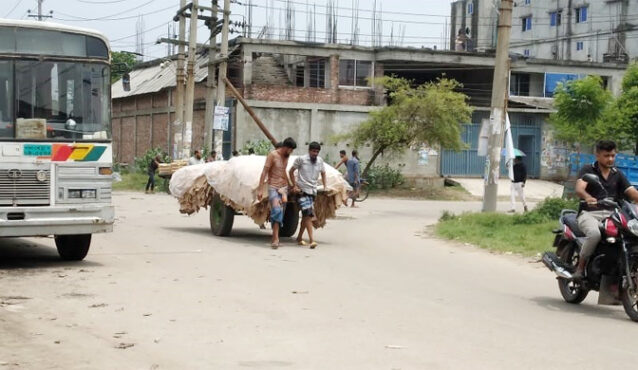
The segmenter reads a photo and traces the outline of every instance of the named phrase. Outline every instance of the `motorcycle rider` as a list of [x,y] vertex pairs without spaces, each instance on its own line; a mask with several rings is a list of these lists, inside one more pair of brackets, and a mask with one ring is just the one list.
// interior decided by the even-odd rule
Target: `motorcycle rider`
[[578,226],[587,238],[582,247],[576,271],[573,275],[574,280],[583,280],[587,260],[594,252],[601,239],[601,234],[599,228],[599,223],[611,215],[611,210],[602,209],[597,205],[598,200],[603,199],[604,194],[594,192],[582,178],[586,174],[593,174],[598,177],[608,196],[616,201],[628,198],[638,203],[638,191],[632,186],[623,173],[614,166],[617,149],[615,142],[603,139],[596,144],[596,161],[583,167],[580,172],[575,187],[576,194],[582,199],[578,221]]

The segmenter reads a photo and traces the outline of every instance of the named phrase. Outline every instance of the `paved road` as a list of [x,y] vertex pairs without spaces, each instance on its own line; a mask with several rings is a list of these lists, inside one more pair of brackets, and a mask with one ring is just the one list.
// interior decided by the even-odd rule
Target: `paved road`
[[579,307],[562,303],[553,277],[539,265],[513,256],[496,256],[474,248],[431,239],[424,230],[445,209],[456,211],[480,208],[478,203],[452,203],[381,199],[367,200],[361,208],[340,212],[340,217],[318,233],[321,244],[317,250],[302,249],[290,243],[273,252],[268,246],[268,233],[257,229],[246,217],[238,218],[232,238],[214,238],[209,232],[205,212],[189,217],[178,215],[176,201],[164,195],[148,196],[126,193],[115,196],[118,217],[116,233],[97,236],[87,260],[80,264],[59,263],[51,239],[5,239],[0,246],[0,368],[19,369],[460,369],[632,368],[638,359],[638,325],[629,321],[620,307],[595,306],[593,296]]

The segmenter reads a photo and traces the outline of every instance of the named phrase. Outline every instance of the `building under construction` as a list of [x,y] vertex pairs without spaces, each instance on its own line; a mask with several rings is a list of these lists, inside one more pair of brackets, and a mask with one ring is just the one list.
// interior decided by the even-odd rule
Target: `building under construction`
[[[461,91],[468,95],[475,111],[463,137],[469,147],[461,152],[440,151],[436,148],[411,147],[401,156],[392,158],[392,162],[401,167],[405,176],[417,180],[444,175],[482,176],[484,160],[476,155],[481,120],[488,118],[495,57],[487,53],[445,51],[422,48],[378,47],[280,40],[254,39],[240,37],[230,41],[228,76],[276,138],[291,136],[302,146],[311,141],[324,142],[322,153],[329,163],[337,161],[339,149],[354,150],[348,142],[334,143],[330,140],[337,135],[349,131],[367,118],[369,112],[385,104],[384,90],[369,83],[370,78],[391,75],[408,78],[417,83],[433,81],[443,76],[455,79],[463,84]],[[545,60],[523,58],[512,61],[509,109],[513,129],[515,146],[528,154],[525,159],[530,175],[537,178],[557,178],[567,173],[567,147],[553,139],[546,121],[552,110],[551,94],[559,79],[555,76],[596,74],[602,76],[610,90],[618,92],[626,65],[621,63],[603,63]],[[131,91],[124,91],[119,81],[112,87],[114,152],[118,162],[130,163],[154,146],[171,152],[175,106],[174,96],[176,64],[173,58],[139,64],[130,74]],[[227,106],[231,107],[230,128],[224,133],[223,157],[228,158],[233,150],[240,150],[249,141],[264,139],[263,135],[247,113],[228,93]],[[196,86],[194,108],[192,148],[203,147],[207,67],[208,55],[198,55],[195,71]],[[369,156],[370,148],[358,148],[364,160]]]

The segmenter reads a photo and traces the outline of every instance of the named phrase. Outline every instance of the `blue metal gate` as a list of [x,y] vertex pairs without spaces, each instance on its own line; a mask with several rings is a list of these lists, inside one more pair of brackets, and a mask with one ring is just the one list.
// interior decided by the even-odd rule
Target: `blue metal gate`
[[[443,150],[441,160],[441,174],[444,176],[453,176],[482,177],[485,169],[485,157],[479,157],[477,154],[480,131],[481,124],[474,123],[465,126],[465,128],[461,135],[463,142],[467,144],[468,148],[464,150],[457,152],[450,150]],[[541,127],[542,121],[534,115],[513,113],[509,115],[512,122],[512,133],[514,146],[524,151],[526,155],[524,159],[528,172],[528,177],[538,178],[540,174],[541,132]],[[481,121],[486,112],[476,112],[473,119]],[[507,169],[502,161],[501,173],[504,177],[507,173]]]

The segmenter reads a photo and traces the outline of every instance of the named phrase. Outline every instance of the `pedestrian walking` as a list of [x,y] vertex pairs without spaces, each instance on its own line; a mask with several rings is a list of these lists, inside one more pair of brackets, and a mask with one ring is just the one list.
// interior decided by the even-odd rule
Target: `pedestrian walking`
[[523,204],[524,212],[528,212],[528,208],[525,197],[524,190],[527,178],[527,170],[525,165],[522,160],[522,156],[516,156],[514,162],[513,169],[514,175],[514,179],[511,184],[511,202],[510,213],[514,213],[516,209],[515,205],[517,196]]
[[259,182],[258,200],[261,201],[263,197],[263,193],[261,187],[267,180],[268,186],[268,197],[270,208],[270,220],[273,232],[272,234],[271,247],[276,250],[279,246],[279,231],[283,224],[283,218],[288,196],[288,192],[289,180],[286,171],[289,157],[293,152],[296,147],[296,142],[290,137],[285,139],[277,149],[268,154]]
[[[317,182],[320,175],[321,177],[323,186],[326,187],[326,174],[323,160],[319,155],[321,148],[320,144],[316,142],[310,142],[309,147],[308,154],[298,157],[294,162],[289,172],[289,176],[293,186],[293,191],[298,194],[297,201],[302,214],[299,232],[296,240],[298,245],[305,246],[309,245],[312,250],[318,245],[314,239],[313,234],[313,221],[315,217],[314,206],[314,202],[317,195]],[[309,243],[307,243],[302,239],[305,231],[308,233]]]
[[156,155],[156,157],[151,160],[149,164],[147,169],[147,173],[149,177],[146,185],[145,192],[146,194],[153,193],[154,193],[155,181],[155,173],[159,167],[159,163],[162,163],[161,157],[160,155]]
[[[355,208],[355,202],[358,196],[359,189],[360,185],[360,164],[357,151],[353,150],[350,158],[345,161],[345,165],[347,170],[346,179],[347,181],[353,189],[350,193],[350,197],[349,197],[352,201],[351,207]],[[347,199],[344,203],[347,208]]]
[[204,162],[203,158],[202,160],[202,155],[199,150],[195,150],[192,157],[189,159],[188,164],[189,165],[193,165],[205,163]]

